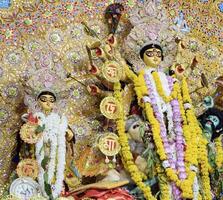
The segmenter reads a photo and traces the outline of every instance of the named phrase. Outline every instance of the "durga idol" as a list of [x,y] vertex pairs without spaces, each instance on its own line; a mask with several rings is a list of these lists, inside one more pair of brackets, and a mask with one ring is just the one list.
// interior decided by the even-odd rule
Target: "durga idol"
[[[207,157],[206,142],[202,135],[199,125],[195,116],[187,85],[186,78],[179,81],[174,77],[164,73],[164,68],[172,63],[176,52],[175,34],[171,29],[163,8],[158,1],[147,1],[136,6],[130,15],[130,21],[133,27],[126,39],[124,45],[125,57],[130,65],[123,64],[125,69],[125,73],[129,79],[133,82],[136,95],[138,100],[138,104],[141,108],[151,126],[153,139],[155,144],[155,149],[158,155],[159,161],[156,165],[156,169],[159,180],[159,185],[161,193],[161,199],[198,199],[202,197],[202,199],[211,199],[210,186],[210,182],[208,172],[208,162]],[[143,192],[146,199],[155,199],[151,192],[149,187],[144,184],[141,177],[133,174],[138,170],[134,167],[127,167],[127,168],[138,186]],[[123,136],[122,132],[124,123],[124,118],[120,117],[118,124],[119,134],[122,140]],[[116,93],[120,92],[121,88],[116,84],[114,88]],[[125,163],[129,163],[130,157],[123,155]],[[198,176],[201,181],[198,183]],[[123,149],[125,147],[121,144]]]

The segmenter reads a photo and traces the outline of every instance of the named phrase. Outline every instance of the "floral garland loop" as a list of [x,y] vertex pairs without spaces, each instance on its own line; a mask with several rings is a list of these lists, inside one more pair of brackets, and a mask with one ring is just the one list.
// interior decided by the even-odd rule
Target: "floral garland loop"
[[[150,187],[145,185],[143,182],[143,178],[138,168],[135,164],[133,160],[133,157],[129,147],[127,135],[126,135],[125,131],[124,114],[123,109],[122,107],[121,113],[119,119],[118,118],[116,122],[117,124],[117,128],[119,136],[119,140],[121,145],[121,155],[124,161],[126,167],[131,176],[131,177],[143,193],[145,198],[148,200],[155,200],[156,198],[152,195]],[[114,91],[115,91],[114,95],[115,97],[120,103],[122,106],[122,95],[120,91],[121,90],[121,86],[119,82],[114,84]]]

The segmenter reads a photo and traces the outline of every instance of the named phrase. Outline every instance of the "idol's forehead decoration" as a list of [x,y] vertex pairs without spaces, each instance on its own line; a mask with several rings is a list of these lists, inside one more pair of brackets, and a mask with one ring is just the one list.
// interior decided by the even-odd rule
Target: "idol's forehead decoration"
[[[161,3],[161,1],[156,1],[146,1],[142,3],[138,3],[135,7],[130,14],[130,21],[133,27],[129,34],[124,42],[123,49],[125,58],[132,64],[140,68],[139,66],[143,67],[145,66],[140,57],[140,52],[145,46],[153,44],[160,46],[163,52],[164,59],[162,63],[162,67],[169,67],[173,62],[174,58],[176,55],[177,46],[175,40],[176,33],[170,25],[170,22],[166,14],[166,9]],[[141,69],[136,69],[137,71]]]

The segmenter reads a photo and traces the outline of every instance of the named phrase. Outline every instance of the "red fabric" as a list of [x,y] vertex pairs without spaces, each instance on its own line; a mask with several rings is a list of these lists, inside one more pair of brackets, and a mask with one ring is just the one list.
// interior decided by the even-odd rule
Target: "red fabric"
[[118,189],[106,190],[101,190],[93,189],[86,191],[85,195],[80,199],[82,199],[87,197],[92,198],[94,198],[98,200],[107,200],[111,198],[113,200],[134,200],[134,199],[130,194],[129,196],[128,192],[120,188],[116,188]]
[[132,106],[130,113],[131,115],[135,114],[136,115],[140,115],[141,113],[141,111],[139,107],[134,105],[135,106]]

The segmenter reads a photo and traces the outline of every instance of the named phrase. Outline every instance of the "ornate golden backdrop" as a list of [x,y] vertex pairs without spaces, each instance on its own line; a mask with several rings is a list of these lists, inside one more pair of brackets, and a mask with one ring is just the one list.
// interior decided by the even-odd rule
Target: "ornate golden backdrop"
[[[30,69],[50,66],[54,68],[64,68],[76,78],[80,82],[70,79],[66,83],[71,87],[70,92],[71,97],[67,103],[66,110],[72,129],[74,129],[79,133],[79,137],[94,138],[96,135],[100,115],[98,99],[89,95],[84,85],[97,82],[95,78],[87,72],[88,56],[85,47],[85,45],[93,42],[91,38],[85,34],[81,22],[84,21],[103,38],[106,34],[107,30],[103,20],[103,13],[106,7],[115,1],[100,1],[86,0],[80,1],[64,0],[60,1],[56,0],[12,0],[10,8],[0,8],[0,44],[1,48],[0,55],[0,89],[1,93],[0,100],[0,181],[1,195],[11,172],[14,167],[12,161],[16,152],[18,131],[22,124],[20,117],[26,110],[23,100],[24,95],[23,86],[25,78]],[[184,29],[189,28],[188,34],[184,34],[180,43],[175,63],[184,66],[189,81],[191,93],[198,112],[201,110],[200,104],[204,96],[214,94],[215,86],[215,79],[222,75],[223,71],[223,47],[222,43],[223,39],[222,30],[223,2],[219,0],[217,1],[199,0],[195,1],[179,1],[165,0],[164,3],[168,11],[169,17],[175,24],[178,29]],[[120,45],[129,26],[128,21],[128,13],[137,2],[136,0],[122,0],[114,2],[121,2],[125,8],[125,14],[121,20],[117,35],[119,35]],[[181,18],[181,10],[183,14],[183,18]],[[92,140],[86,140],[89,144]]]

